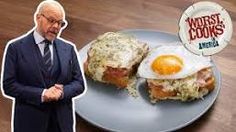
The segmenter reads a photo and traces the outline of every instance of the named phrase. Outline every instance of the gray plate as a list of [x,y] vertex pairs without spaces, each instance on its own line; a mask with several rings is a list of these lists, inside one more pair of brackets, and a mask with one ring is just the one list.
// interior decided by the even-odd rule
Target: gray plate
[[[101,128],[112,131],[122,131],[141,132],[145,131],[149,132],[166,131],[171,131],[176,130],[190,124],[201,116],[211,107],[215,100],[220,90],[220,74],[214,65],[213,69],[216,80],[216,89],[212,92],[202,100],[198,100],[190,102],[168,101],[163,101],[153,105],[149,101],[148,94],[142,79],[140,79],[137,85],[139,96],[138,98],[131,97],[126,90],[120,90],[113,86],[95,82],[87,78],[87,86],[88,88],[86,94],[81,98],[75,100],[75,109],[76,113],[89,122]],[[155,47],[156,45],[168,42],[172,42],[179,41],[178,37],[174,35],[166,33],[156,31],[148,30],[126,30],[121,32],[123,32],[134,35],[141,41],[148,43],[150,47]],[[79,52],[82,62],[84,62],[87,56],[87,51],[89,47],[89,44],[82,48]]]

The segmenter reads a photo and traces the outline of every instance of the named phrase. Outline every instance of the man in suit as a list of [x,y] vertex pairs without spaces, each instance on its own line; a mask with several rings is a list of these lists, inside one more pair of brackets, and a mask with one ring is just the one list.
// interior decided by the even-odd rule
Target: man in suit
[[36,26],[24,36],[9,42],[5,51],[5,59],[3,59],[3,76],[2,83],[4,93],[9,96],[14,98],[14,115],[13,128],[14,132],[72,132],[74,128],[74,115],[72,107],[72,98],[83,93],[84,91],[84,83],[77,57],[75,47],[58,37],[66,23],[65,22],[65,15],[63,7],[58,2],[49,0],[40,3],[34,16]]

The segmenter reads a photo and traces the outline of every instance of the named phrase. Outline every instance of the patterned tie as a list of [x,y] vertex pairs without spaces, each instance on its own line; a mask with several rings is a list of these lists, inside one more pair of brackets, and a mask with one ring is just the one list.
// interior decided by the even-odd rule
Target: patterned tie
[[44,40],[45,44],[44,49],[44,56],[43,57],[45,66],[48,72],[49,71],[50,71],[52,67],[52,63],[51,54],[49,47],[49,45],[52,43],[48,40]]

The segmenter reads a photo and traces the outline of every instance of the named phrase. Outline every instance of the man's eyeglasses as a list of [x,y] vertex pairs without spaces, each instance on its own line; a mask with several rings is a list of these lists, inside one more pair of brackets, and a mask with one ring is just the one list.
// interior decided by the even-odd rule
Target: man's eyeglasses
[[61,27],[65,26],[66,22],[62,20],[57,21],[57,20],[47,17],[43,14],[39,14],[41,15],[45,18],[46,18],[48,22],[52,25],[54,25],[56,23]]

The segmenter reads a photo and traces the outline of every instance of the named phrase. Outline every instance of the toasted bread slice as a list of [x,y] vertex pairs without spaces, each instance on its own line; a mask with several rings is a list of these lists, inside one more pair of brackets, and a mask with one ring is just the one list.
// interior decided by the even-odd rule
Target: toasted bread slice
[[[186,90],[185,88],[185,93],[182,93],[181,89],[180,87],[172,89],[165,88],[162,84],[157,81],[159,80],[147,79],[149,93],[151,100],[155,101],[153,102],[160,100],[172,99],[185,101],[194,99],[201,98],[205,95],[214,90],[215,86],[214,87],[215,81],[215,79],[210,68],[205,68],[207,69],[203,69],[195,74],[196,75],[191,76],[191,78],[196,78],[196,81],[192,83],[196,83],[196,85],[194,85],[193,89],[198,90],[195,92],[191,92],[195,90],[188,90],[191,91],[188,95],[182,95],[180,94],[186,94]],[[169,84],[173,84],[174,82],[174,80],[170,80],[173,81]],[[182,79],[177,79],[175,81],[179,81]],[[189,78],[185,78],[186,80]],[[197,92],[199,93],[196,93]],[[192,94],[194,95],[191,95]]]
[[128,85],[130,78],[136,74],[138,65],[139,65],[143,58],[147,55],[148,51],[148,47],[147,44],[138,41],[132,37],[119,33],[114,33],[110,32],[108,33],[103,34],[105,35],[99,36],[96,40],[91,43],[91,46],[87,53],[88,55],[87,59],[84,65],[85,74],[89,77],[96,81],[102,82],[104,83],[113,84],[120,88],[124,88]]

